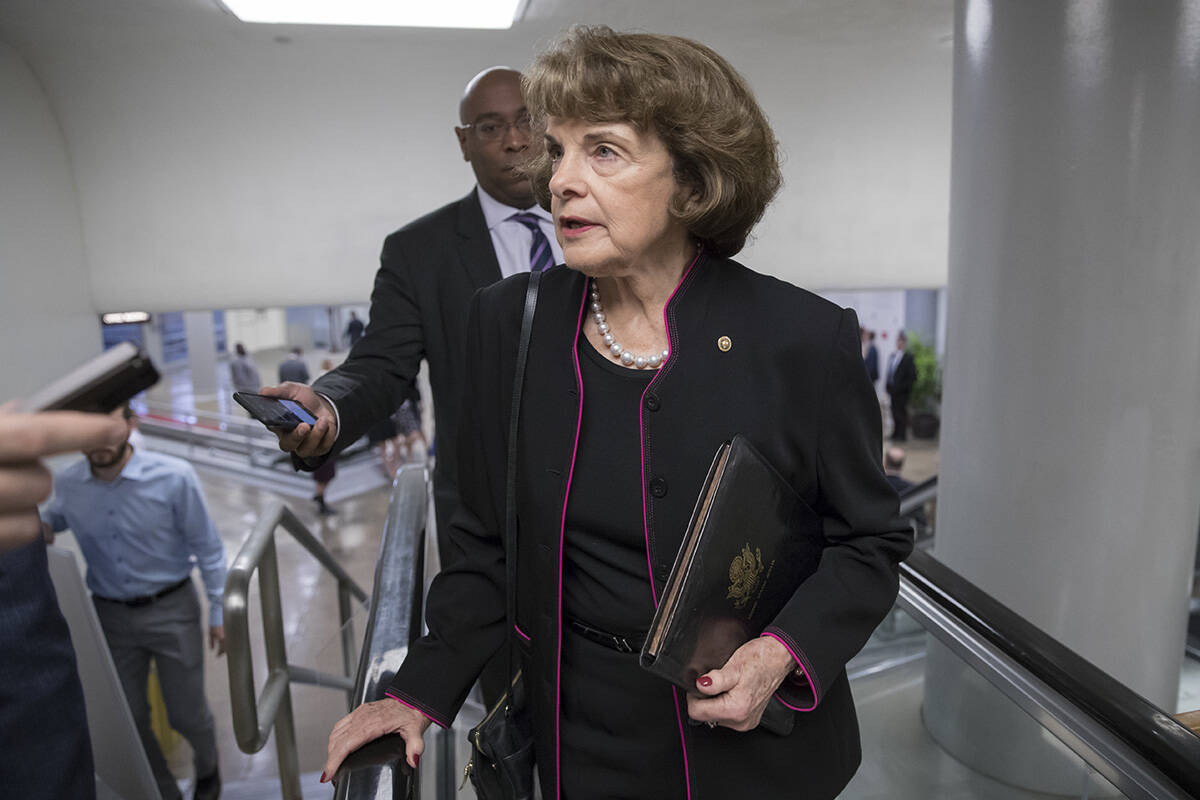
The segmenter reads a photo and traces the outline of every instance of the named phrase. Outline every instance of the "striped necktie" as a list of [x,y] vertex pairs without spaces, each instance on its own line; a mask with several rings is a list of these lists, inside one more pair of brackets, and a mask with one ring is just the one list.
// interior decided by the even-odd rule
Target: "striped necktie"
[[526,212],[511,215],[508,219],[519,222],[529,229],[532,235],[532,241],[530,251],[530,270],[535,272],[542,271],[554,266],[555,260],[549,241],[543,232],[539,223],[541,218],[534,214]]

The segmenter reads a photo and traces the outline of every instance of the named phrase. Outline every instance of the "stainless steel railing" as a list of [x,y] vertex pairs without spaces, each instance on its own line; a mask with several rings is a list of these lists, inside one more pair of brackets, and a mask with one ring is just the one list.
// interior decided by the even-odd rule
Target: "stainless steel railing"
[[[346,690],[348,707],[353,705],[354,636],[352,626],[351,597],[366,605],[368,594],[358,585],[300,520],[281,501],[275,501],[246,539],[228,572],[224,598],[224,615],[228,648],[227,657],[234,730],[239,749],[249,754],[263,749],[271,733],[275,732],[283,800],[301,800],[299,763],[289,683],[307,683]],[[287,663],[287,659],[274,531],[282,527],[337,579],[344,675],[331,675]],[[259,584],[268,677],[260,695],[256,696],[248,611],[250,580],[257,571]]]

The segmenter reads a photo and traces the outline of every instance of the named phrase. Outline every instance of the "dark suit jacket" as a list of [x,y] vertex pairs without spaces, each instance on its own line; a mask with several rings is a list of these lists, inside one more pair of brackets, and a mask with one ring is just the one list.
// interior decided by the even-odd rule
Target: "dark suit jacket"
[[872,383],[876,382],[879,377],[879,363],[878,350],[874,344],[870,344],[866,353],[863,358],[865,366],[867,370],[868,376]]
[[[648,563],[655,597],[661,593],[713,454],[720,443],[741,432],[764,454],[823,518],[827,549],[818,567],[768,629],[786,643],[811,679],[780,691],[781,699],[798,709],[793,733],[784,738],[759,730],[743,733],[680,724],[693,798],[804,796],[816,800],[835,797],[860,762],[858,728],[844,667],[892,605],[898,588],[897,564],[911,549],[911,530],[896,518],[898,502],[879,465],[881,426],[878,403],[863,370],[856,314],[729,260],[703,257],[687,273],[665,311],[672,355],[645,392],[640,413],[643,448],[628,457],[641,460]],[[388,692],[444,724],[453,719],[483,663],[506,642],[503,532],[506,443],[512,378],[527,277],[515,276],[479,293],[473,306],[466,361],[473,380],[459,433],[462,504],[446,534],[459,541],[466,557],[444,569],[436,579],[426,607],[430,634],[414,644]],[[563,512],[571,484],[583,397],[576,350],[585,299],[585,278],[571,269],[557,268],[544,274],[532,333],[518,451],[517,641],[534,709],[536,748],[544,797],[555,798]],[[721,335],[733,340],[727,353],[716,347]]]
[[893,373],[887,382],[887,390],[891,395],[905,397],[910,394],[915,383],[916,377],[915,363],[912,354],[905,350],[902,354]]
[[465,386],[467,374],[463,359],[467,315],[472,295],[478,288],[499,281],[501,272],[475,189],[468,195],[406,225],[386,238],[372,295],[369,325],[343,365],[316,380],[313,387],[336,403],[340,419],[339,435],[332,452],[339,452],[366,433],[368,427],[392,414],[411,394],[422,358],[428,361],[438,445],[435,480],[438,519],[444,528],[449,507],[453,507],[457,422],[460,407],[459,394]]
[[308,383],[310,376],[307,366],[302,359],[291,358],[290,356],[278,365],[278,373],[280,382],[291,381],[299,383]]

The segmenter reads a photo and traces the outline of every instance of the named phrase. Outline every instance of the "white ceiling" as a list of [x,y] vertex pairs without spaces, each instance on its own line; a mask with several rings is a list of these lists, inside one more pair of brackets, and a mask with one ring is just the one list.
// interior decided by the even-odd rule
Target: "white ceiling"
[[[903,42],[913,48],[946,48],[952,35],[953,0],[745,0],[737,4],[726,0],[658,0],[608,0],[598,3],[585,0],[530,0],[516,30],[524,26],[557,29],[573,23],[604,23],[618,29],[634,29],[743,39],[748,43],[784,38],[794,46]],[[444,41],[473,37],[469,32],[418,29],[340,28],[317,26],[273,26],[244,24],[232,17],[217,0],[3,0],[0,4],[0,35],[35,63],[39,55],[60,47],[97,40],[116,41],[129,37],[185,38],[210,41],[233,36],[271,40],[278,36],[389,41],[402,45],[435,37]]]
[[[474,70],[499,62],[522,68],[542,44],[573,22],[692,36],[714,47],[746,76],[771,120],[784,152],[785,187],[744,254],[748,264],[814,289],[944,286],[946,270],[953,13],[954,0],[779,0],[666,2],[530,0],[524,17],[510,32],[244,25],[213,0],[0,0],[0,37],[30,65],[60,126],[75,177],[97,309],[257,306],[268,291],[277,303],[350,302],[364,297],[384,233],[466,190],[471,182],[450,133],[458,91]],[[332,262],[344,266],[347,290],[283,279],[290,274],[318,274]],[[204,277],[180,292],[179,274]]]

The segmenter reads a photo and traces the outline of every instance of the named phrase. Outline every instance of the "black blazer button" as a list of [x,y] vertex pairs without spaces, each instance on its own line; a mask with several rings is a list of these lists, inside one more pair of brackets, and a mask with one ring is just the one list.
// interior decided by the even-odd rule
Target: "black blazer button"
[[651,393],[646,395],[644,402],[644,406],[648,411],[655,412],[659,410],[661,406],[660,400],[656,394]]
[[668,489],[668,485],[666,479],[661,476],[656,476],[651,479],[649,485],[650,493],[657,498],[662,498],[666,496]]

